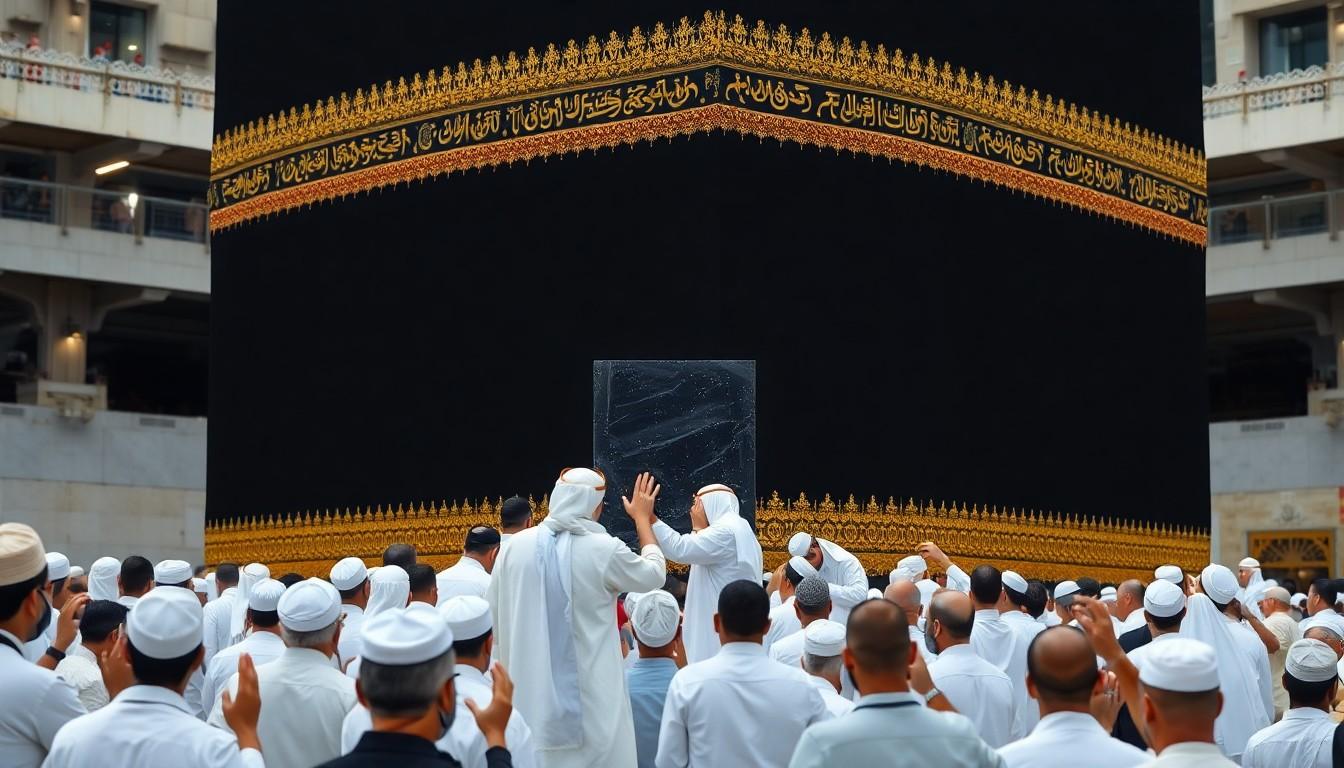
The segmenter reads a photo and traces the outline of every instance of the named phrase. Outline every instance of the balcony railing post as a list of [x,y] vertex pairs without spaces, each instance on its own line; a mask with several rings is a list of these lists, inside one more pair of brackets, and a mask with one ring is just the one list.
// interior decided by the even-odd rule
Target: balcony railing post
[[1271,239],[1273,235],[1274,222],[1272,215],[1272,204],[1267,201],[1263,203],[1264,209],[1264,215],[1263,238],[1262,243],[1263,249],[1267,250],[1271,248]]
[[69,214],[71,207],[71,202],[70,198],[71,192],[69,185],[61,185],[59,194],[53,197],[59,200],[57,213],[58,221],[62,235],[69,235]]
[[1338,239],[1336,206],[1338,197],[1338,189],[1327,192],[1325,201],[1326,207],[1326,217],[1329,236],[1330,241],[1334,241]]
[[148,201],[141,199],[134,210],[132,222],[134,235],[136,244],[143,244],[145,229],[146,210],[148,206]]

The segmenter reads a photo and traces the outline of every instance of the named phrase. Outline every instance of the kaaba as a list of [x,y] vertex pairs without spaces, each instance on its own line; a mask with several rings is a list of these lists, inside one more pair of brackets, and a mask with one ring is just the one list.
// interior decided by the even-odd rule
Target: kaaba
[[[915,540],[942,535],[950,548],[1049,576],[1023,530],[1072,541],[1071,556],[1119,576],[1178,559],[1193,566],[1206,562],[1209,509],[1203,291],[1206,208],[1196,3],[744,2],[713,8],[687,2],[399,3],[229,1],[219,8],[217,120],[210,193],[213,256],[207,559],[216,561],[247,541],[304,570],[352,552],[372,557],[398,531],[447,561],[467,522],[490,519],[500,497],[521,494],[542,503],[559,471],[594,457],[593,369],[597,360],[749,360],[754,368],[753,508],[769,562],[796,525],[810,525],[871,554],[875,571]],[[685,527],[685,501],[660,502],[660,514]],[[610,481],[626,490],[637,467],[617,467]]]

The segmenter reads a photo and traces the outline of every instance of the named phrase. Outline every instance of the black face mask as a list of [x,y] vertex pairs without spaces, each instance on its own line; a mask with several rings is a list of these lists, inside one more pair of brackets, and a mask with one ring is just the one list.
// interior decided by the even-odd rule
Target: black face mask
[[43,590],[37,590],[41,593],[44,606],[43,612],[30,636],[24,642],[31,642],[36,640],[43,634],[50,624],[52,616],[52,607]]
[[931,632],[926,632],[924,636],[925,645],[929,652],[934,655],[938,655],[938,650],[934,636]]
[[454,706],[453,710],[446,712],[441,708],[439,710],[439,716],[441,728],[440,740],[448,734],[455,719],[456,710]]

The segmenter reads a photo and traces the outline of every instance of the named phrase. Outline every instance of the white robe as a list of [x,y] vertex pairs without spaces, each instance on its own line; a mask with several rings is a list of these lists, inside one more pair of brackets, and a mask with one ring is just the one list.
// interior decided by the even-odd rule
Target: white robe
[[[690,565],[683,621],[683,636],[688,662],[692,663],[712,657],[719,651],[720,642],[713,625],[719,594],[726,585],[737,580],[758,580],[762,569],[762,554],[758,541],[752,535],[747,548],[754,551],[752,560],[744,563],[740,556],[737,538],[750,532],[749,525],[734,513],[731,517],[741,525],[720,524],[718,520],[699,532],[681,534],[660,520],[652,527],[658,542],[668,560]],[[731,499],[730,494],[719,494]]]
[[574,691],[554,691],[550,655],[537,537],[550,534],[541,525],[515,534],[497,559],[487,597],[492,607],[497,657],[516,683],[514,705],[531,728],[539,767],[624,768],[636,764],[634,729],[616,626],[616,599],[621,592],[645,592],[662,587],[666,574],[665,558],[656,546],[647,546],[637,555],[595,521],[583,520],[586,535],[560,534],[569,538],[570,558],[571,633],[579,670],[579,699],[582,725],[578,747],[547,748],[547,729],[555,730],[560,717],[553,694],[572,698]]
[[856,557],[838,545],[830,541],[817,538],[822,552],[822,564],[817,575],[828,583],[832,604],[830,620],[845,624],[852,608],[867,599],[868,587],[867,575],[862,564]]

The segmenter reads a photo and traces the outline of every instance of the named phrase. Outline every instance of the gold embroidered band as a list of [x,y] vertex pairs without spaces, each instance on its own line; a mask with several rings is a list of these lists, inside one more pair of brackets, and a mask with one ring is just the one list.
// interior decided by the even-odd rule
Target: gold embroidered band
[[638,27],[624,39],[613,32],[603,45],[592,36],[581,50],[573,40],[565,49],[490,60],[384,85],[258,121],[215,138],[209,196],[212,232],[286,210],[384,186],[465,170],[701,132],[723,131],[850,151],[947,171],[1100,214],[1197,245],[1205,243],[1207,214],[1204,155],[1149,132],[1032,91],[934,62],[843,39],[837,46],[825,32],[815,42],[806,28],[794,36],[783,26],[770,32],[761,21],[749,33],[739,16],[729,25],[723,13],[708,12],[697,26],[685,19],[671,32],[660,23],[646,39]]

